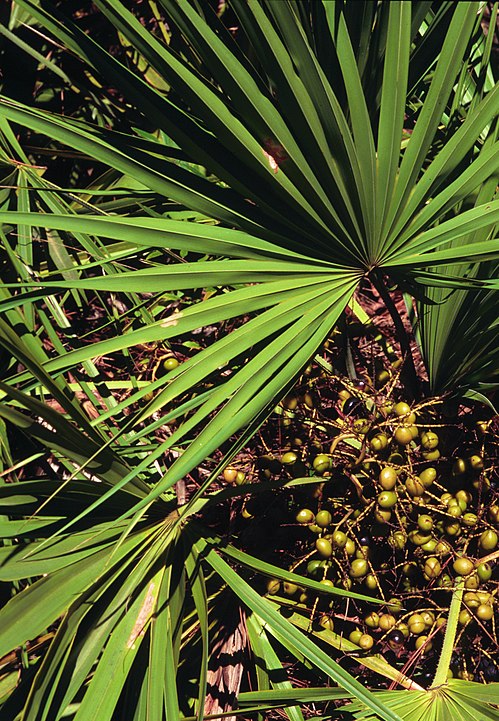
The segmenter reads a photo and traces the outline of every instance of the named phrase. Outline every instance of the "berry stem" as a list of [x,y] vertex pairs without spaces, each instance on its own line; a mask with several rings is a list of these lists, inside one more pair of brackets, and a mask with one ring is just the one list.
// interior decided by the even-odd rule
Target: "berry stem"
[[403,358],[402,374],[405,378],[406,391],[409,390],[415,399],[418,395],[418,379],[408,335],[401,317],[393,300],[387,288],[382,274],[379,270],[371,274],[370,278],[373,285],[383,301],[393,321],[397,338],[400,344]]

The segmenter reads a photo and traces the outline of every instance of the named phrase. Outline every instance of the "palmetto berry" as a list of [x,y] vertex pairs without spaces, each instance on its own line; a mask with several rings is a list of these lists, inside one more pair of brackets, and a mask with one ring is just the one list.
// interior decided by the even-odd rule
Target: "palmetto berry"
[[453,568],[456,574],[463,576],[469,575],[474,569],[474,565],[473,561],[469,558],[462,556],[456,559],[453,563]]
[[392,491],[384,491],[378,495],[377,502],[381,509],[389,509],[393,507],[397,502],[397,495]]
[[493,529],[488,529],[481,534],[479,541],[480,548],[486,551],[493,551],[497,547],[498,543],[498,535]]
[[324,528],[331,524],[332,520],[332,514],[327,510],[321,510],[316,514],[315,518],[315,522],[319,527]]
[[383,489],[387,491],[391,491],[395,487],[398,477],[396,472],[394,468],[389,466],[385,466],[380,472],[378,477],[378,481],[380,485]]
[[421,434],[421,446],[425,449],[430,451],[435,449],[439,443],[439,438],[437,434],[431,431],[428,431]]
[[325,538],[318,538],[315,544],[316,549],[320,556],[324,558],[329,558],[332,556],[333,550],[331,542]]
[[413,430],[413,426],[400,426],[394,430],[394,438],[399,445],[405,446],[412,442],[414,438]]
[[314,522],[315,516],[312,510],[307,508],[299,510],[296,515],[295,519],[297,523],[304,524],[309,524]]
[[358,645],[364,650],[369,650],[373,647],[374,643],[374,641],[373,637],[369,634],[362,634],[358,641]]

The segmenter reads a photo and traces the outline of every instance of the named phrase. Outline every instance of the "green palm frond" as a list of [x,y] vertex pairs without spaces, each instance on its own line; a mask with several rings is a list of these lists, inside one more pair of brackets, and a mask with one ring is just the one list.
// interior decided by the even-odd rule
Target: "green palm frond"
[[[499,86],[474,68],[478,56],[488,68],[491,49],[480,28],[481,3],[365,3],[232,0],[229,5],[237,26],[235,37],[207,3],[167,0],[154,4],[170,35],[148,31],[125,2],[96,0],[100,21],[140,59],[127,66],[64,14],[65,4],[19,0],[19,6],[103,86],[112,86],[140,123],[117,130],[0,97],[0,138],[4,185],[18,188],[1,194],[2,245],[9,271],[0,286],[0,344],[9,357],[3,383],[1,417],[55,456],[64,468],[65,482],[36,477],[0,486],[3,538],[23,541],[0,549],[0,579],[13,581],[38,578],[1,609],[0,656],[45,632],[62,617],[28,691],[22,684],[5,704],[6,717],[22,707],[25,721],[56,720],[71,712],[75,721],[133,719],[203,718],[212,602],[225,584],[253,615],[249,626],[255,653],[263,649],[272,665],[280,662],[272,640],[338,684],[323,700],[355,697],[357,718],[439,721],[445,718],[496,718],[492,694],[455,680],[435,691],[369,692],[305,632],[300,619],[284,619],[274,602],[258,594],[228,563],[245,563],[256,573],[271,573],[262,563],[206,538],[195,520],[217,471],[210,471],[188,503],[179,508],[174,486],[221,448],[235,449],[257,429],[334,328],[364,278],[383,282],[385,273],[418,300],[419,336],[433,391],[480,389],[497,380],[497,362],[494,272],[499,258],[497,182]],[[232,329],[147,389],[133,369],[128,399],[115,399],[99,378],[95,358],[129,353],[136,345],[170,342],[203,326],[222,326],[230,320]],[[44,178],[13,132],[20,125],[55,158],[65,149],[106,169],[88,188],[61,188]],[[100,299],[127,299],[126,319],[113,305],[99,342],[80,343],[67,318],[69,305],[81,310],[90,291]],[[263,708],[289,704],[292,721],[313,693],[271,683],[268,668],[261,671],[262,690],[241,698]],[[75,379],[91,400],[95,417],[90,420],[74,395]],[[188,660],[189,644],[195,635],[198,663],[193,683]],[[159,443],[153,434],[159,424],[176,421],[175,429]],[[166,314],[161,303],[170,293],[182,308]],[[158,391],[150,402],[136,406],[150,390]],[[210,297],[200,300],[199,289],[214,289]],[[37,329],[50,340],[49,352]]]
[[[395,691],[380,691],[376,694],[382,702],[396,713],[405,721],[443,721],[450,718],[462,721],[471,721],[478,718],[488,721],[496,721],[499,717],[499,712],[496,705],[499,689],[499,684],[495,683],[484,685],[452,678],[445,686],[429,691],[407,690],[402,693]],[[368,713],[364,710],[357,710],[359,705],[355,704],[352,708],[354,718],[364,721],[377,721],[378,717]]]

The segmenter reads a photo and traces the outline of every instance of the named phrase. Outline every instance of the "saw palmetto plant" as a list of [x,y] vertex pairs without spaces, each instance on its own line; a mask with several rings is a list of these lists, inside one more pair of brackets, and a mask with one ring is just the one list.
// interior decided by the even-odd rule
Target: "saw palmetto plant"
[[[0,96],[2,285],[0,301],[1,391],[0,579],[7,598],[0,612],[0,698],[2,717],[13,721],[195,719],[230,716],[426,721],[499,718],[497,685],[494,680],[495,616],[494,565],[497,558],[493,393],[498,381],[497,290],[499,202],[497,198],[499,89],[493,69],[498,3],[231,0],[226,3],[172,0],[143,3],[96,0],[90,10],[62,2],[18,0],[1,35],[54,80],[30,104],[12,92]],[[347,335],[353,317],[367,328],[371,319],[365,289],[383,304],[391,323],[389,356],[399,360],[372,384],[361,374]],[[263,506],[275,507],[279,544],[273,548],[232,516],[237,507],[249,524]],[[466,668],[450,679],[458,645],[474,644],[481,637],[491,673]],[[326,396],[331,388],[340,398],[339,410],[319,416],[312,395]],[[375,539],[395,554],[396,566],[365,551]],[[416,674],[432,644],[438,649],[429,679]],[[485,403],[486,420],[466,436],[477,403]],[[327,348],[339,337],[346,338],[346,353],[328,358]],[[401,647],[426,631],[407,664]],[[301,413],[307,439],[288,439]],[[100,32],[85,32],[80,21],[90,12]],[[15,34],[21,16],[34,42]]]

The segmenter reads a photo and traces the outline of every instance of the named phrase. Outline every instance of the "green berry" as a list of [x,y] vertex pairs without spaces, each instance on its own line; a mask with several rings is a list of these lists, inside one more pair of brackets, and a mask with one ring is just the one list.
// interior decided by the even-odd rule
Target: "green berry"
[[267,593],[271,595],[275,595],[279,592],[280,588],[280,581],[277,579],[270,579],[267,583]]
[[338,530],[333,533],[332,540],[334,546],[340,548],[345,548],[348,540],[349,540],[344,532]]
[[479,579],[483,582],[487,582],[492,576],[492,568],[490,564],[486,562],[483,562],[478,565],[476,569]]
[[498,541],[498,536],[496,532],[492,529],[488,529],[481,534],[479,541],[480,548],[486,551],[493,551],[497,547]]
[[[344,548],[348,556],[351,556],[355,554],[356,550],[355,542],[350,538],[347,538]],[[335,537],[337,532],[333,535],[333,542]]]
[[408,626],[409,630],[412,634],[417,635],[422,634],[426,627],[423,617],[419,614],[412,614],[408,620]]
[[430,451],[436,449],[439,443],[439,438],[437,434],[431,431],[428,431],[421,434],[421,446],[426,450]]
[[325,473],[331,469],[331,461],[330,457],[325,454],[319,454],[314,458],[313,463],[313,467],[316,472],[321,475]]
[[373,647],[374,641],[373,637],[371,635],[367,634],[362,634],[358,642],[358,645],[364,650],[369,650]]
[[474,564],[472,560],[463,556],[459,557],[454,561],[453,566],[455,573],[461,576],[468,576],[474,569]]
[[478,607],[480,605],[480,601],[477,594],[472,591],[468,591],[464,593],[463,600],[464,604],[469,608],[473,609]]
[[332,516],[330,512],[326,510],[320,510],[316,515],[315,519],[315,523],[321,528],[325,528],[331,524],[332,520]]
[[464,626],[466,625],[471,621],[472,617],[471,613],[466,609],[462,609],[459,614],[458,619],[459,624]]
[[410,406],[406,403],[402,401],[397,403],[393,406],[393,411],[398,417],[405,416],[411,413],[411,411]]
[[313,511],[307,508],[299,510],[296,515],[295,519],[297,523],[304,524],[309,524],[313,522],[315,518]]
[[373,611],[371,612],[365,616],[364,621],[366,625],[370,628],[375,629],[379,627],[379,615],[377,612]]
[[379,627],[384,631],[388,631],[392,629],[396,624],[396,620],[393,614],[385,613],[380,616],[379,621]]
[[246,481],[246,474],[242,471],[237,471],[237,474],[235,480],[235,484],[239,486],[244,484]]
[[463,475],[466,471],[466,464],[463,458],[457,458],[454,462],[452,468],[452,472],[454,476],[458,476]]
[[416,546],[422,546],[431,540],[431,535],[417,530],[411,530],[408,535],[409,540]]
[[408,493],[412,497],[419,497],[423,495],[425,491],[425,488],[423,484],[418,478],[410,477],[405,481],[405,487]]
[[349,640],[353,643],[357,645],[359,641],[363,634],[362,633],[359,629],[356,629],[349,634]]
[[475,472],[479,472],[483,470],[484,464],[483,458],[476,454],[471,456],[468,460],[468,465],[471,470]]
[[364,577],[367,573],[368,569],[368,565],[366,559],[355,559],[351,564],[349,574],[352,578],[360,578]]
[[429,579],[437,578],[441,572],[441,565],[439,560],[435,557],[430,557],[425,560],[424,567],[424,572],[425,576]]
[[378,452],[385,449],[388,444],[388,439],[385,433],[378,433],[371,439],[370,444],[371,450],[374,452]]
[[307,567],[307,574],[311,576],[317,576],[323,573],[323,567],[324,569],[323,563],[325,562],[315,559],[308,562]]
[[379,506],[383,509],[389,509],[393,507],[397,502],[397,496],[395,492],[389,491],[384,491],[378,495],[377,502]]
[[324,538],[318,538],[315,545],[318,553],[324,558],[330,558],[333,551],[331,543],[328,539]]
[[476,514],[472,513],[465,513],[462,518],[462,522],[465,526],[470,527],[472,527],[476,525],[478,521],[478,518]]
[[179,361],[174,357],[170,357],[166,359],[165,359],[163,363],[163,367],[165,371],[169,372],[175,369],[179,366]]
[[465,588],[475,590],[479,588],[480,583],[480,579],[477,573],[476,572],[467,576],[465,580]]
[[325,615],[321,617],[319,621],[319,625],[323,628],[327,630],[332,631],[334,630],[334,624],[333,619],[329,616]]
[[397,480],[397,474],[394,468],[389,466],[386,466],[380,471],[378,479],[380,486],[386,491],[391,491],[395,487]]
[[377,523],[382,524],[388,523],[390,521],[391,517],[391,511],[389,510],[385,510],[378,508],[377,508],[374,513],[374,517]]
[[435,550],[437,546],[438,541],[434,538],[431,538],[429,541],[421,545],[421,549],[426,553],[430,553],[431,554],[435,553]]
[[435,449],[430,451],[424,450],[423,450],[421,454],[423,458],[427,461],[435,461],[439,459],[441,454],[438,448]]
[[414,437],[413,433],[412,426],[401,426],[395,429],[394,436],[395,439],[399,445],[405,446],[412,442]]
[[432,646],[432,645],[431,641],[428,641],[428,637],[425,635],[418,637],[415,642],[415,646],[416,650],[421,649],[423,649],[421,653],[425,653],[431,650]]
[[433,520],[431,516],[425,514],[418,517],[417,524],[421,531],[425,531],[427,532],[431,530],[433,526]]
[[487,604],[480,604],[477,608],[475,612],[477,617],[482,621],[491,620],[494,614],[492,606]]
[[425,488],[429,488],[436,479],[437,475],[436,469],[432,467],[428,467],[423,471],[419,474],[419,479]]
[[281,458],[281,463],[284,465],[292,465],[296,463],[298,459],[298,455],[294,452],[292,451],[287,451],[289,452],[284,453]]
[[402,550],[405,548],[407,539],[405,533],[401,531],[395,531],[389,536],[388,541],[393,548],[397,550]]

